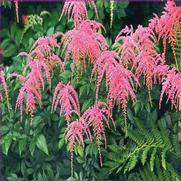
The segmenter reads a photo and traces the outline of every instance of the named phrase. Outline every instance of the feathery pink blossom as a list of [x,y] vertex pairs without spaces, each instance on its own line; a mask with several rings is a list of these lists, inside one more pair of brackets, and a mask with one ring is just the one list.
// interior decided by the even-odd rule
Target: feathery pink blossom
[[60,48],[59,44],[56,41],[54,37],[55,36],[50,36],[52,37],[41,37],[37,39],[39,40],[36,40],[32,47],[31,52],[31,54],[35,54],[34,53],[38,56],[39,54],[37,53],[38,51],[44,54],[46,53],[46,54],[50,55],[51,53],[51,48],[54,47]]
[[52,102],[52,106],[51,111],[56,111],[58,104],[60,108],[60,113],[63,113],[68,124],[69,124],[71,120],[70,119],[73,113],[76,113],[79,117],[80,115],[80,109],[78,96],[72,85],[69,84],[71,83],[65,84],[64,85],[61,81],[56,87],[54,93],[53,99]]
[[166,53],[166,49],[167,41],[168,40],[172,47],[174,52],[174,50],[176,43],[176,34],[175,30],[176,28],[181,26],[181,7],[177,7],[174,1],[175,0],[168,0],[165,7],[161,17],[158,17],[156,14],[154,18],[150,20],[149,27],[152,28],[158,35],[160,40],[160,38],[162,38],[164,49],[164,54]]
[[[20,78],[22,85],[21,89],[19,90],[19,94],[16,101],[16,107],[15,109],[19,108],[20,109],[21,121],[22,119],[23,111],[23,107],[24,99],[26,99],[26,112],[30,114],[30,115],[32,119],[33,113],[34,113],[36,109],[36,104],[35,106],[36,99],[41,107],[42,102],[41,104],[42,95],[41,97],[42,78],[39,73],[38,69],[32,69],[30,73],[29,73],[27,77],[19,76],[19,75],[16,77]],[[37,63],[36,61],[35,63]]]
[[69,143],[69,148],[71,155],[71,175],[73,175],[73,153],[75,149],[76,145],[76,143],[80,144],[80,145],[84,146],[84,136],[85,134],[87,138],[92,142],[92,138],[90,130],[88,124],[84,121],[85,120],[81,118],[77,120],[70,123],[66,129],[65,134],[65,138]]
[[63,46],[65,51],[66,48],[65,58],[65,62],[72,56],[73,64],[73,68],[75,67],[79,70],[84,70],[86,65],[86,61],[89,60],[92,65],[99,56],[100,56],[101,52],[107,49],[106,41],[102,34],[97,32],[98,30],[102,28],[101,24],[94,21],[86,20],[88,21],[83,21],[80,25],[78,29],[74,29],[65,33],[63,40]]
[[161,93],[160,98],[160,107],[163,97],[164,93],[167,97],[167,101],[170,100],[173,107],[174,107],[180,111],[181,109],[181,73],[179,72],[175,69],[172,69],[168,71],[167,75],[163,80]]
[[[3,70],[0,70],[0,85],[1,83],[4,89],[5,96],[7,100],[7,105],[9,110],[9,101],[8,90],[5,78],[5,75]],[[2,91],[0,91],[0,101],[2,101],[3,100]]]
[[44,77],[46,77],[46,79],[49,85],[49,89],[51,89],[51,77],[53,65],[56,63],[59,63],[60,67],[63,71],[64,65],[60,58],[56,55],[54,54],[53,50],[55,47],[59,48],[59,46],[55,39],[60,34],[55,34],[50,37],[42,37],[37,40],[32,47],[31,51],[29,53],[25,52],[21,52],[18,56],[24,56],[28,59],[28,63],[25,67],[24,72],[28,69],[29,74],[28,72],[27,76],[22,76],[15,73],[11,75],[19,78],[22,84],[16,103],[16,109],[19,108],[20,110],[21,119],[22,121],[23,109],[23,104],[26,99],[26,112],[30,114],[31,118],[31,123],[32,121],[33,114],[36,110],[36,103],[37,101],[40,107],[41,105],[42,96],[41,94],[41,90],[44,89],[45,85]]
[[15,8],[16,14],[16,18],[18,24],[19,22],[19,7],[18,3],[19,5],[19,0],[14,0]]
[[[135,71],[135,74],[138,79],[143,75],[144,77],[145,83],[148,88],[149,92],[152,88],[152,86],[157,77],[158,77],[159,80],[161,76],[160,71],[158,75],[157,75],[158,71],[158,67],[161,67],[160,68],[165,66],[165,70],[166,70],[165,61],[163,55],[161,55],[157,52],[155,48],[156,40],[155,35],[152,29],[148,27],[144,27],[140,26],[133,32],[133,28],[132,27],[130,28],[126,26],[117,36],[115,41],[115,45],[119,43],[121,40],[122,44],[118,47],[118,53],[120,54],[120,58],[123,63],[127,68],[130,63]],[[166,75],[167,71],[164,72],[162,71],[163,76]]]
[[98,102],[98,103],[93,106],[92,106],[85,111],[82,116],[82,117],[88,125],[89,127],[91,126],[93,127],[93,131],[96,138],[96,141],[98,148],[99,151],[100,163],[102,167],[102,161],[101,148],[100,148],[102,141],[101,142],[102,138],[103,138],[105,142],[105,146],[107,145],[105,133],[104,122],[110,129],[109,120],[111,120],[115,128],[115,126],[114,121],[111,114],[110,110],[108,108],[107,104],[103,102]]
[[139,84],[137,80],[137,79],[132,72],[123,67],[123,65],[121,64],[119,56],[115,52],[111,51],[106,51],[101,54],[101,55],[97,60],[95,64],[93,69],[92,74],[95,74],[97,78],[96,89],[96,99],[98,99],[98,94],[100,86],[102,80],[104,75],[105,75],[106,79],[106,86],[108,91],[108,95],[107,97],[110,109],[112,109],[114,104],[116,103],[120,108],[120,105],[123,109],[123,111],[126,111],[128,99],[130,96],[132,100],[135,101],[136,97],[135,93],[134,92],[134,83]]
[[81,1],[73,0],[66,0],[64,4],[63,10],[62,11],[60,19],[63,15],[68,15],[68,19],[70,19],[70,18],[74,20],[74,23],[75,27],[79,25],[81,22],[82,21],[87,19],[88,18],[88,14],[86,6],[86,2],[87,2],[94,7],[95,12],[98,17],[97,9],[94,1],[95,0],[79,0]]

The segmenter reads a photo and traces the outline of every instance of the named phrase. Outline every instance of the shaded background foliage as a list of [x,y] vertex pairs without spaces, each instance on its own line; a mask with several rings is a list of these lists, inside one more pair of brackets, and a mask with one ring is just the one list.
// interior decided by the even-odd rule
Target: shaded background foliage
[[[124,121],[121,114],[114,109],[114,115],[116,122],[116,131],[112,130],[106,130],[108,145],[108,149],[102,148],[104,167],[99,167],[98,151],[95,143],[90,145],[88,143],[85,148],[77,147],[74,163],[75,171],[74,178],[70,177],[70,157],[65,144],[64,133],[66,126],[65,121],[63,117],[59,118],[59,113],[50,114],[50,106],[52,92],[43,92],[43,109],[38,109],[33,119],[33,125],[29,126],[29,117],[24,115],[23,122],[19,122],[19,113],[15,112],[13,107],[9,113],[5,104],[2,104],[2,113],[3,111],[2,124],[0,129],[3,158],[3,163],[2,172],[5,180],[10,181],[56,181],[66,179],[71,181],[76,180],[104,180],[108,179],[113,180],[154,180],[152,181],[161,180],[174,180],[179,177],[180,159],[180,149],[177,140],[178,124],[179,115],[174,111],[170,111],[170,104],[164,104],[160,110],[158,106],[160,90],[160,86],[154,86],[152,93],[153,105],[151,108],[146,87],[139,88],[137,95],[137,102],[133,105],[129,102],[128,109],[128,117],[129,123],[128,136],[126,137],[123,129]],[[1,8],[2,18],[0,35],[2,40],[0,46],[3,50],[1,61],[8,70],[8,73],[17,72],[21,72],[22,68],[25,64],[25,60],[21,61],[16,55],[22,51],[29,51],[34,41],[40,36],[51,35],[58,31],[65,32],[73,27],[73,22],[67,22],[67,18],[63,17],[60,22],[58,21],[62,7],[62,3],[20,3],[19,8],[20,15],[39,14],[44,10],[50,13],[43,16],[43,22],[42,26],[36,25],[28,30],[21,40],[21,36],[24,28],[22,21],[16,25],[14,8]],[[148,21],[154,12],[160,14],[165,3],[152,3],[154,2],[137,3],[122,1],[115,7],[114,16],[113,27],[110,29],[110,9],[108,1],[100,1],[97,2],[97,7],[99,14],[99,21],[103,23],[107,31],[105,34],[108,44],[110,45],[121,28],[127,25],[132,24],[135,28],[139,24],[147,25]],[[94,103],[95,83],[86,84],[89,80],[86,74],[78,83],[76,79],[72,79],[73,84],[79,95],[82,110],[84,110]],[[9,95],[14,103],[15,102],[20,86],[19,82],[8,77],[7,83],[9,88]],[[71,70],[67,70],[59,75],[59,70],[55,70],[52,82],[54,86],[59,79],[67,82],[71,77]],[[143,152],[140,147],[144,141],[151,137],[154,137],[147,154]],[[89,8],[88,13],[90,20],[95,18],[93,10]],[[131,154],[137,147],[142,151],[131,156]],[[172,150],[164,159],[165,148]],[[158,148],[155,152],[151,147],[152,143],[156,144]],[[140,159],[145,160],[144,167],[138,158],[141,153]],[[143,135],[139,135],[145,129],[145,140],[143,140]],[[104,96],[104,90],[102,90],[100,95]],[[173,54],[169,53],[168,60]],[[154,171],[150,171],[150,164]],[[125,163],[123,168],[121,168],[122,163]],[[166,164],[168,169],[163,168]],[[129,157],[134,159],[127,160]]]

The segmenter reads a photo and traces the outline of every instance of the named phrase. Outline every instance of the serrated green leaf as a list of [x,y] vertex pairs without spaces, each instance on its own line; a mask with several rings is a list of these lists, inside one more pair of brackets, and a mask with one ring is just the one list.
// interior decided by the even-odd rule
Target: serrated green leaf
[[84,111],[92,104],[92,100],[90,99],[86,101],[85,101],[82,106],[82,111]]
[[143,151],[141,157],[141,161],[143,165],[144,165],[147,159],[147,156],[150,149],[150,147],[146,147]]
[[79,155],[82,157],[84,156],[84,148],[80,145],[78,144],[76,148]]
[[34,153],[36,145],[36,139],[35,138],[31,140],[29,147],[30,152],[33,157]]
[[65,142],[65,141],[64,137],[62,140],[61,138],[58,144],[58,148],[60,149],[64,146]]
[[162,153],[161,154],[161,162],[162,166],[166,171],[166,155],[167,149],[164,149]]
[[20,156],[25,149],[26,149],[27,141],[26,139],[22,139],[21,141],[20,139],[18,146]]
[[47,143],[44,134],[43,136],[42,134],[38,136],[36,144],[38,148],[46,154],[48,155],[49,154],[48,151]]
[[67,70],[60,74],[60,75],[62,78],[67,80],[71,78],[72,76],[72,72]]
[[150,169],[153,173],[154,167],[154,163],[156,155],[157,149],[158,148],[154,148],[151,154],[150,163]]
[[9,38],[5,38],[7,39],[4,39],[0,45],[1,48],[6,49],[6,47],[10,44],[11,40]]
[[129,160],[129,166],[128,171],[131,171],[136,165],[136,164],[138,161],[137,155],[132,156]]
[[3,56],[6,57],[10,57],[14,54],[16,54],[16,46],[12,44],[8,47],[6,47],[8,48],[4,50]]
[[52,28],[49,28],[47,32],[47,36],[51,36],[54,32],[54,27],[50,27]]
[[5,137],[3,141],[4,141],[3,147],[3,151],[5,155],[7,155],[12,142],[12,137],[8,135],[8,136]]

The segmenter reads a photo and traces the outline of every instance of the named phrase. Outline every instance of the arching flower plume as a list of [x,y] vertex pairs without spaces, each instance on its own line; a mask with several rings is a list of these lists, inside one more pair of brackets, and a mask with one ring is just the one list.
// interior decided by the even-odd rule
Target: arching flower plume
[[106,137],[105,133],[104,122],[110,129],[109,120],[111,120],[115,128],[115,126],[114,121],[111,114],[110,110],[108,108],[107,104],[103,102],[98,102],[98,103],[91,107],[86,110],[82,116],[82,117],[88,125],[89,127],[91,126],[93,127],[93,131],[96,139],[97,146],[98,146],[100,160],[100,164],[102,167],[102,157],[101,150],[100,145],[101,147],[102,141],[100,140],[104,139],[105,143],[105,147],[107,144]]
[[167,97],[167,101],[170,100],[173,107],[174,107],[178,110],[181,111],[181,73],[179,72],[175,69],[172,69],[168,71],[167,75],[163,80],[161,93],[160,98],[160,107],[163,97],[164,93]]
[[29,72],[26,77],[15,73],[11,75],[19,78],[22,84],[16,103],[16,109],[19,108],[20,110],[21,119],[22,121],[23,109],[23,104],[25,99],[26,101],[26,112],[30,114],[31,118],[31,123],[32,121],[33,114],[36,110],[36,103],[37,101],[40,107],[41,105],[41,99],[42,101],[41,90],[45,88],[45,83],[44,79],[46,78],[47,81],[49,85],[49,89],[51,89],[51,74],[53,66],[55,63],[59,63],[60,66],[62,70],[64,69],[64,65],[60,58],[56,55],[54,53],[52,49],[56,47],[60,48],[55,39],[58,35],[59,34],[55,34],[50,37],[42,37],[37,40],[32,47],[30,53],[25,52],[21,52],[18,56],[24,56],[27,58],[28,62],[26,66],[25,67],[24,72]]
[[[5,96],[7,100],[7,105],[9,110],[9,101],[8,90],[5,78],[4,71],[3,72],[2,67],[0,67],[0,83],[2,86],[4,90]],[[2,90],[0,92],[0,101],[1,103],[3,99]]]
[[95,4],[94,0],[83,0],[79,1],[75,0],[66,0],[64,4],[63,10],[62,11],[60,19],[63,15],[68,15],[68,19],[73,19],[74,21],[74,23],[75,27],[80,26],[78,25],[82,22],[81,21],[88,19],[88,14],[86,6],[86,2],[87,3],[91,6],[93,6],[97,17],[98,17],[97,9]]
[[70,119],[73,113],[76,113],[79,117],[80,115],[80,108],[79,103],[78,96],[72,85],[69,84],[71,83],[65,84],[64,85],[61,81],[56,87],[54,93],[52,104],[52,108],[51,111],[56,111],[58,104],[60,108],[60,113],[63,113],[67,122],[67,124],[69,124],[71,120]]
[[26,99],[26,111],[31,117],[31,122],[32,124],[32,119],[34,111],[36,110],[36,99],[41,107],[42,102],[41,89],[41,83],[40,79],[37,79],[39,73],[35,70],[32,70],[30,74],[26,77],[20,76],[17,77],[20,78],[22,85],[21,89],[19,90],[19,94],[16,101],[16,107],[15,109],[19,108],[20,109],[20,113],[21,119],[22,120],[23,111],[23,107],[24,99]]
[[41,91],[42,87],[44,90],[44,80],[42,71],[44,70],[48,83],[49,81],[49,86],[51,86],[51,80],[50,71],[46,64],[42,61],[38,61],[34,60],[36,61],[30,61],[28,64],[29,69],[30,67],[30,72],[26,77],[18,75],[19,74],[13,74],[13,76],[15,76],[20,79],[20,80],[22,84],[22,88],[20,89],[18,97],[16,103],[16,109],[19,108],[20,110],[21,119],[22,121],[23,108],[23,104],[25,98],[26,100],[26,112],[30,114],[31,118],[32,118],[34,111],[35,113],[36,107],[36,99],[41,107],[41,99],[42,101]]
[[43,74],[44,76],[43,72],[45,72],[45,75],[47,80],[49,84],[49,88],[51,88],[51,71],[50,66],[46,63],[45,59],[40,59],[34,58],[34,59],[28,54],[24,52],[23,52],[18,55],[20,56],[25,56],[30,60],[27,64],[25,68],[25,71],[28,67],[29,68],[32,70],[30,71],[36,74],[32,74],[30,73],[27,77],[33,76],[37,78],[41,83],[42,88],[44,89],[44,79]]
[[72,167],[71,168],[73,174],[73,153],[75,150],[76,143],[80,144],[80,145],[84,146],[84,134],[92,143],[92,136],[90,127],[91,129],[92,127],[96,142],[97,146],[98,146],[100,161],[101,167],[102,165],[102,160],[101,149],[102,139],[104,139],[105,143],[105,147],[106,145],[105,127],[105,123],[110,129],[110,125],[109,121],[111,121],[115,128],[115,124],[109,109],[108,108],[107,104],[104,102],[98,102],[98,103],[88,108],[79,119],[70,123],[67,128],[65,132],[65,137],[66,139],[69,143],[69,147],[71,154],[71,163]]
[[14,0],[15,8],[16,14],[16,18],[18,24],[19,22],[19,7],[18,3],[19,5],[19,0]]
[[77,120],[72,122],[73,123],[70,123],[66,129],[65,134],[65,138],[69,143],[69,148],[71,155],[71,175],[73,175],[73,154],[75,150],[76,144],[77,142],[80,145],[84,146],[84,136],[85,134],[87,138],[92,142],[92,138],[90,130],[88,124],[84,121],[85,120],[81,118]]
[[[126,67],[131,64],[133,69],[135,70],[135,74],[138,79],[143,75],[144,75],[145,84],[148,87],[149,93],[152,88],[154,81],[158,76],[158,80],[159,79],[167,73],[167,66],[165,65],[165,61],[163,55],[161,55],[157,52],[155,48],[156,40],[155,35],[152,29],[148,27],[137,26],[139,27],[133,33],[133,28],[126,27],[120,32],[116,38],[115,43],[116,44],[118,44],[118,42],[122,42],[122,43],[118,48],[117,50],[120,55],[120,58],[123,63]],[[159,67],[162,68],[162,74],[161,76],[161,71],[158,70]],[[165,67],[165,72],[163,72],[163,67]]]
[[121,106],[123,109],[124,115],[126,116],[127,103],[130,96],[133,101],[135,101],[136,97],[134,90],[134,83],[139,84],[137,80],[137,79],[132,72],[127,69],[124,68],[120,61],[119,57],[115,52],[111,51],[106,51],[101,54],[101,55],[97,60],[95,64],[93,69],[92,74],[95,74],[97,78],[96,89],[96,97],[98,100],[98,94],[100,86],[101,83],[104,75],[105,75],[106,79],[106,86],[108,91],[108,95],[107,97],[110,110],[112,109],[114,104],[117,104],[119,108]]
[[156,14],[154,18],[150,20],[149,27],[152,28],[158,35],[160,40],[160,38],[162,38],[164,50],[164,55],[166,52],[166,45],[167,39],[171,45],[175,55],[176,37],[176,28],[180,28],[181,26],[181,7],[177,7],[174,1],[175,0],[168,0],[165,7],[161,17],[158,17]]
[[102,34],[97,32],[99,30],[103,27],[102,26],[101,24],[94,21],[88,20],[87,21],[83,21],[80,25],[78,29],[74,29],[65,33],[63,40],[63,46],[65,51],[66,49],[65,56],[65,61],[72,57],[73,64],[73,68],[77,68],[80,71],[84,70],[86,66],[87,62],[86,62],[88,59],[91,64],[94,64],[95,60],[100,56],[101,52],[107,49],[106,41]]
[[61,33],[56,33],[49,37],[41,37],[36,41],[35,42],[32,47],[29,53],[25,52],[22,52],[18,55],[21,56],[26,56],[26,57],[30,62],[33,61],[39,61],[43,62],[48,66],[50,70],[54,67],[52,66],[58,63],[59,64],[61,69],[63,70],[64,68],[64,64],[61,59],[54,53],[55,48],[60,48],[60,45],[57,43],[56,38],[61,35],[63,34]]
[[39,55],[38,52],[39,52],[45,55],[45,54],[50,55],[51,53],[51,48],[54,47],[60,48],[59,44],[57,43],[55,38],[58,38],[56,37],[60,35],[58,33],[57,36],[52,35],[51,37],[41,37],[37,39],[39,40],[36,40],[32,47],[31,52],[31,54],[35,54],[34,53],[38,56]]

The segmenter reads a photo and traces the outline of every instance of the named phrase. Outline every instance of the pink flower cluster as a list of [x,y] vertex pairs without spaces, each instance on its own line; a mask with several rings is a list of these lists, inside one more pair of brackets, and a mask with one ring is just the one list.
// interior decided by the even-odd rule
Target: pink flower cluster
[[103,77],[105,74],[106,80],[106,86],[108,90],[108,94],[107,97],[110,110],[112,110],[114,103],[116,103],[120,108],[120,105],[123,109],[125,113],[126,111],[128,98],[131,97],[134,102],[136,98],[136,96],[134,92],[133,83],[135,82],[138,84],[137,78],[134,75],[134,74],[123,66],[119,56],[118,55],[118,54],[113,51],[104,51],[97,60],[94,66],[92,73],[96,75],[97,79],[96,88],[96,101],[98,98],[98,94]]
[[73,69],[76,68],[79,72],[85,69],[87,62],[85,61],[89,60],[92,65],[100,55],[102,51],[106,50],[107,48],[106,41],[102,34],[97,31],[99,31],[104,28],[101,24],[95,21],[87,20],[85,20],[80,24],[78,28],[74,28],[74,29],[67,32],[65,34],[63,37],[63,46],[65,51],[66,49],[65,56],[65,63],[72,56],[73,65]]
[[23,52],[18,55],[20,56],[24,56],[28,59],[28,63],[24,70],[29,69],[30,72],[29,72],[27,76],[17,75],[19,74],[12,74],[21,80],[22,86],[19,92],[19,94],[16,103],[16,109],[19,108],[20,110],[21,115],[21,119],[22,119],[24,98],[25,100],[26,98],[26,112],[31,114],[31,118],[36,109],[36,99],[38,103],[41,108],[42,100],[41,91],[42,87],[44,89],[45,84],[44,79],[44,74],[49,84],[49,89],[51,89],[51,74],[53,63],[51,62],[58,63],[59,63],[62,69],[64,68],[64,65],[60,58],[53,53],[52,48],[55,47],[60,48],[55,39],[56,35],[51,36],[53,37],[43,37],[38,39],[34,44],[30,53]]
[[132,27],[130,28],[126,26],[118,35],[115,40],[115,44],[118,44],[121,40],[121,44],[117,50],[120,55],[120,59],[127,68],[130,64],[135,72],[136,76],[139,80],[142,75],[144,76],[145,83],[148,88],[149,92],[151,90],[153,85],[157,79],[158,78],[159,80],[164,76],[166,75],[168,69],[165,63],[164,57],[158,53],[157,52],[155,48],[156,41],[155,40],[155,36],[156,36],[153,31],[153,30],[148,27],[146,27],[138,26],[138,27],[134,33]]
[[[0,67],[0,84],[3,86],[6,99],[7,99],[7,105],[9,109],[9,103],[8,90],[5,78],[5,76],[4,72],[1,68],[3,67]],[[2,89],[0,92],[0,102],[4,101],[3,100]]]
[[149,27],[155,31],[158,35],[159,40],[161,38],[162,38],[164,50],[164,55],[166,52],[167,40],[168,40],[174,50],[176,43],[176,36],[175,29],[179,27],[180,29],[181,27],[181,7],[177,7],[174,1],[175,0],[168,0],[162,15],[163,16],[159,17],[156,15],[155,14],[155,18],[151,19],[149,25]]
[[[103,138],[106,146],[105,125],[110,128],[110,120],[114,124],[112,116],[112,110],[115,104],[122,109],[126,121],[126,114],[129,97],[132,101],[136,101],[136,89],[140,84],[142,76],[145,84],[150,92],[155,83],[162,83],[162,89],[160,99],[160,105],[165,94],[175,108],[181,111],[181,74],[178,70],[170,68],[166,63],[165,57],[166,47],[166,40],[170,42],[173,48],[175,44],[175,26],[179,26],[181,19],[181,9],[175,5],[174,1],[168,1],[164,12],[161,18],[157,16],[151,20],[148,27],[139,26],[135,31],[127,26],[121,30],[116,38],[113,48],[118,47],[114,50],[108,50],[106,40],[100,31],[104,30],[103,25],[95,21],[87,20],[87,11],[85,1],[77,1],[67,0],[64,5],[62,15],[68,14],[69,18],[74,18],[75,28],[65,33],[59,33],[55,34],[50,37],[42,37],[37,40],[32,47],[29,53],[25,52],[20,53],[19,56],[26,56],[28,62],[24,72],[28,72],[27,76],[20,75],[15,73],[12,75],[18,77],[22,84],[16,103],[16,110],[18,107],[22,118],[24,101],[26,100],[26,111],[32,117],[37,108],[36,104],[42,105],[42,96],[41,91],[46,87],[45,78],[49,85],[48,89],[50,90],[52,86],[51,78],[54,65],[59,63],[61,71],[65,69],[66,61],[71,60],[76,71],[81,72],[86,69],[88,62],[93,66],[92,74],[96,79],[96,104],[90,107],[83,113],[81,114],[78,96],[76,91],[70,83],[59,82],[54,91],[51,112],[56,111],[58,106],[60,109],[60,113],[64,115],[67,123],[67,128],[65,134],[65,138],[69,143],[69,147],[71,154],[71,163],[73,163],[73,154],[77,143],[83,146],[84,142],[85,136],[92,142],[93,138],[91,132],[93,132],[98,148],[100,159],[100,163],[102,166],[101,144]],[[105,77],[107,92],[107,103],[99,101],[99,95],[101,83]],[[163,53],[159,53],[156,49],[158,39],[162,39],[164,47]],[[56,48],[61,48],[64,56],[64,62],[54,53]],[[4,87],[6,96],[7,96],[7,88],[2,71],[0,77]],[[57,37],[62,34],[62,48],[57,41]],[[88,1],[95,7],[94,1]],[[73,114],[78,118],[73,121]]]
[[[106,103],[104,102],[98,102],[98,103],[93,106],[92,106],[85,111],[76,121],[71,122],[68,126],[66,130],[65,135],[66,140],[70,142],[69,144],[69,148],[71,153],[71,165],[73,165],[73,153],[75,149],[76,145],[76,143],[78,143],[83,146],[84,146],[84,134],[88,138],[90,142],[92,142],[92,138],[91,129],[92,127],[98,148],[101,167],[102,165],[102,157],[101,150],[102,138],[103,138],[105,142],[105,146],[107,144],[106,139],[104,124],[104,123],[110,128],[109,120],[111,120],[114,126],[115,126],[111,113]],[[72,168],[72,174],[73,172],[73,166]]]
[[94,7],[95,12],[98,18],[98,15],[97,10],[94,0],[83,0],[79,1],[75,0],[66,0],[64,4],[63,11],[62,9],[61,18],[64,15],[68,15],[68,19],[72,19],[74,20],[74,24],[76,28],[82,21],[87,19],[88,18],[88,14],[86,6],[86,3],[90,4],[89,5]]

